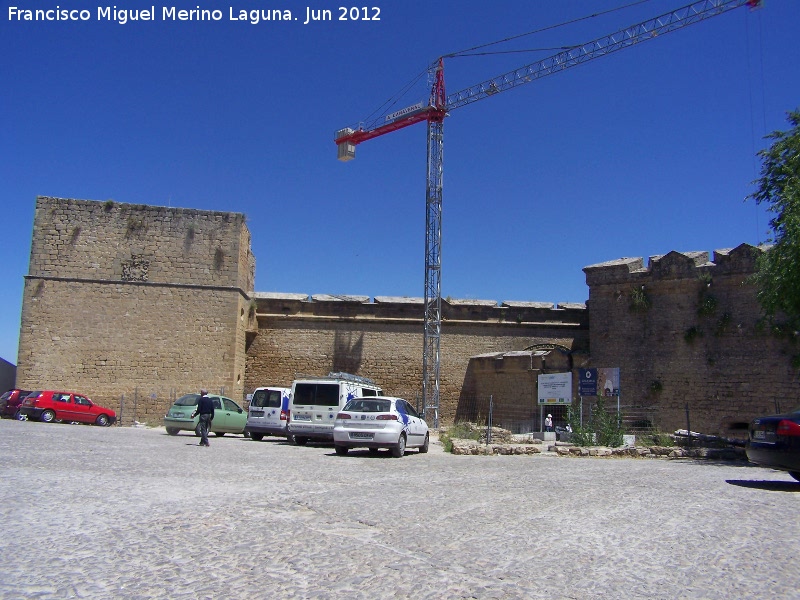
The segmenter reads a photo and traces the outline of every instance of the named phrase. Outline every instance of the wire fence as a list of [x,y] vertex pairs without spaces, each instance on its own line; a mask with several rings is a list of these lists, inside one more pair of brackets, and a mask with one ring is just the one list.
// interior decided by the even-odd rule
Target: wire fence
[[[108,406],[117,410],[117,424],[124,426],[134,425],[138,423],[145,423],[151,425],[160,424],[169,407],[181,396],[188,392],[174,388],[162,390],[147,390],[139,388],[135,388],[129,392],[119,395],[118,406]],[[208,390],[213,394],[225,395],[225,388],[221,387],[218,391],[214,389]],[[243,409],[247,409],[247,403],[244,403]]]
[[[598,407],[598,397],[585,397],[571,404],[541,405],[530,399],[521,401],[511,401],[489,397],[462,396],[458,401],[454,423],[467,422],[482,426],[489,425],[507,430],[514,434],[522,434],[545,431],[544,421],[550,414],[554,428],[567,427],[570,408],[574,415],[574,422],[580,425],[589,425]],[[602,398],[605,410],[611,414],[619,414],[620,425],[624,433],[644,435],[658,430],[658,416],[656,408],[631,405],[617,405],[616,398]]]

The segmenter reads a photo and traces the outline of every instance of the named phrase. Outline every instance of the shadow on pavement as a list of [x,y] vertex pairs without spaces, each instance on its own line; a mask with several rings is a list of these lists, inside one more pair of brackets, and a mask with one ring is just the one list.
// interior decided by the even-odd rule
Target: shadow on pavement
[[800,482],[786,481],[756,480],[726,480],[727,483],[742,487],[771,491],[794,492],[800,493]]

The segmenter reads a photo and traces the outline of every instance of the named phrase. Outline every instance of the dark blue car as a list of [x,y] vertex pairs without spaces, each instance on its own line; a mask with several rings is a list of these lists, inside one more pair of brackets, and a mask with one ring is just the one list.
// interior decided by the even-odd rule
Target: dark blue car
[[750,424],[746,451],[748,459],[752,462],[765,467],[786,471],[794,478],[800,482],[800,406],[787,413],[756,418]]

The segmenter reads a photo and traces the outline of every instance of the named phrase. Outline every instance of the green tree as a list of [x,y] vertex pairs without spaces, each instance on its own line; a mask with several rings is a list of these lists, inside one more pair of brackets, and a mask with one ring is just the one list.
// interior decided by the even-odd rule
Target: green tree
[[792,126],[789,130],[772,132],[767,138],[773,140],[770,147],[758,153],[763,160],[760,178],[756,181],[757,189],[750,197],[759,204],[766,203],[769,212],[774,214],[769,223],[772,232],[771,247],[758,257],[757,270],[753,280],[758,289],[757,297],[767,317],[771,319],[781,315],[795,331],[800,325],[800,108],[788,114],[788,120]]

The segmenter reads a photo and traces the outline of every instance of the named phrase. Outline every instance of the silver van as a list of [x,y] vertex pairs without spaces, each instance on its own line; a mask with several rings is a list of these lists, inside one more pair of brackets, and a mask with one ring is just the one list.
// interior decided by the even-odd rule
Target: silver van
[[265,435],[279,436],[286,437],[287,433],[287,425],[289,417],[289,406],[290,388],[278,387],[259,387],[253,393],[249,406],[245,434],[249,433],[251,438],[256,441],[261,441]]
[[293,444],[304,445],[310,440],[332,442],[334,422],[338,413],[348,401],[354,398],[383,395],[382,389],[373,381],[367,378],[346,373],[332,372],[326,377],[296,379],[292,384],[288,428],[288,441]]

